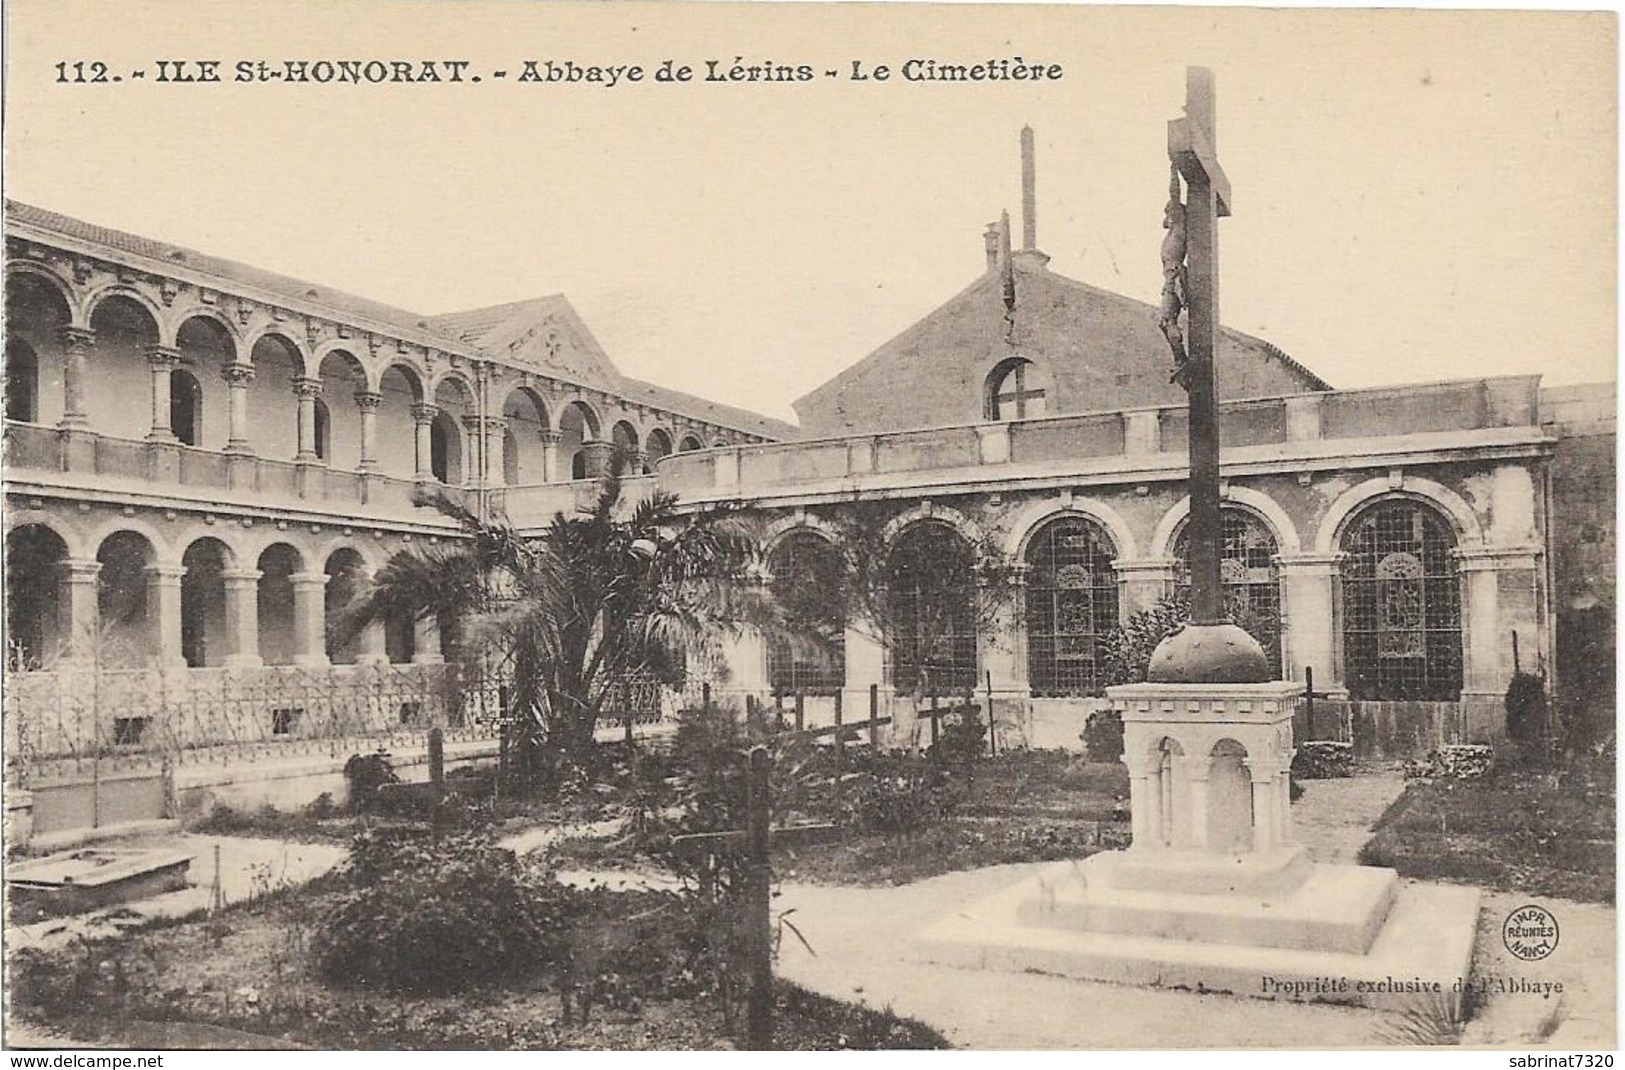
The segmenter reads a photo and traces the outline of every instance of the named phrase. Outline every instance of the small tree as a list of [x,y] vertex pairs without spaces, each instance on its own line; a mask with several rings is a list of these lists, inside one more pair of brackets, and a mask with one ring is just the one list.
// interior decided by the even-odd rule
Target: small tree
[[[1144,682],[1154,652],[1163,639],[1177,631],[1189,620],[1189,591],[1181,591],[1162,597],[1151,607],[1136,613],[1106,637],[1104,656],[1104,678],[1106,686]],[[1274,666],[1279,666],[1272,638],[1278,631],[1272,618],[1232,601],[1227,606],[1231,621],[1245,630],[1264,647]]]
[[[903,509],[893,502],[849,502],[818,514],[830,531],[837,558],[816,583],[802,583],[780,597],[781,627],[803,641],[832,636],[849,628],[867,636],[885,650],[899,691],[919,698],[944,691],[946,669],[955,661],[955,644],[967,635],[989,633],[1016,593],[1015,568],[993,535],[969,539],[944,522],[926,519],[929,529],[916,530],[913,524],[895,535],[889,531]],[[905,616],[908,634],[899,634]]]

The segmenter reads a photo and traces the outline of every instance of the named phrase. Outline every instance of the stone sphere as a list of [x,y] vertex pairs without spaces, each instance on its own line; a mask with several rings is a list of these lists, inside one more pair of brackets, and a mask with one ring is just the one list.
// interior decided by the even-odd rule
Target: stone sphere
[[1267,682],[1275,676],[1263,648],[1249,633],[1234,623],[1213,624],[1188,623],[1162,641],[1154,651],[1147,670],[1147,683],[1227,684]]

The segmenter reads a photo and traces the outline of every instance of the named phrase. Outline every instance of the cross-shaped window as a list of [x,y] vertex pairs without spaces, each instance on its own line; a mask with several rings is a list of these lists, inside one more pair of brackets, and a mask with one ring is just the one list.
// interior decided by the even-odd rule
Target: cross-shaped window
[[1022,358],[1013,358],[1000,364],[991,375],[986,414],[989,419],[1000,421],[1018,420],[1043,416],[1046,411],[1046,391],[1038,381],[1037,370],[1030,361]]

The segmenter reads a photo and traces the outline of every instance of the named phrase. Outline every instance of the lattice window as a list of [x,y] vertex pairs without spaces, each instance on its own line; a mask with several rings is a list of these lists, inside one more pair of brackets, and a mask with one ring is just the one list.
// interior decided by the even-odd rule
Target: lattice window
[[822,537],[807,531],[795,531],[780,540],[768,558],[772,594],[795,626],[807,633],[803,638],[776,637],[768,644],[768,680],[775,694],[828,695],[839,691],[845,683],[845,607],[840,593],[843,588],[843,564],[838,550]]
[[1081,518],[1067,518],[1050,522],[1031,539],[1024,559],[1027,566],[1026,601],[1029,682],[1035,696],[1079,696],[1100,694],[1102,687],[1103,646],[1106,636],[1118,625],[1118,588],[1112,562],[1116,552],[1109,538],[1097,523]]
[[931,522],[911,526],[898,538],[890,556],[889,597],[894,686],[903,693],[922,689],[939,694],[960,693],[977,686],[977,641],[974,556],[970,545],[947,525]]
[[[1276,673],[1281,671],[1280,585],[1277,566],[1274,559],[1278,551],[1274,536],[1258,517],[1244,509],[1226,508],[1221,513],[1222,529],[1220,571],[1226,609],[1234,620],[1246,627],[1262,645]],[[1187,524],[1175,539],[1176,589],[1179,594],[1189,594],[1189,533]]]
[[1451,552],[1455,541],[1448,523],[1433,509],[1415,501],[1397,500],[1378,504],[1358,516],[1344,535],[1341,547],[1347,555],[1342,568],[1344,658],[1346,683],[1355,699],[1458,700],[1462,683],[1462,642],[1458,578]]

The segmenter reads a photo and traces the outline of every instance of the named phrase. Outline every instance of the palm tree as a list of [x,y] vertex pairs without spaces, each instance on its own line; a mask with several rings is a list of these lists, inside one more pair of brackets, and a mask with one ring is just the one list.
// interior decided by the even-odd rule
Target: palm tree
[[594,730],[601,713],[636,680],[681,687],[689,663],[717,664],[725,637],[772,616],[763,590],[747,581],[758,558],[753,527],[740,511],[723,508],[680,513],[675,495],[659,493],[623,511],[619,464],[603,482],[591,512],[577,516],[556,515],[543,534],[527,539],[501,520],[483,520],[443,494],[430,502],[460,523],[469,536],[454,547],[400,555],[378,572],[372,588],[345,617],[349,631],[389,616],[461,621],[459,655],[465,662],[477,656],[495,664],[511,680],[507,712],[516,726],[516,771],[525,778],[542,774],[545,762],[591,767]]

